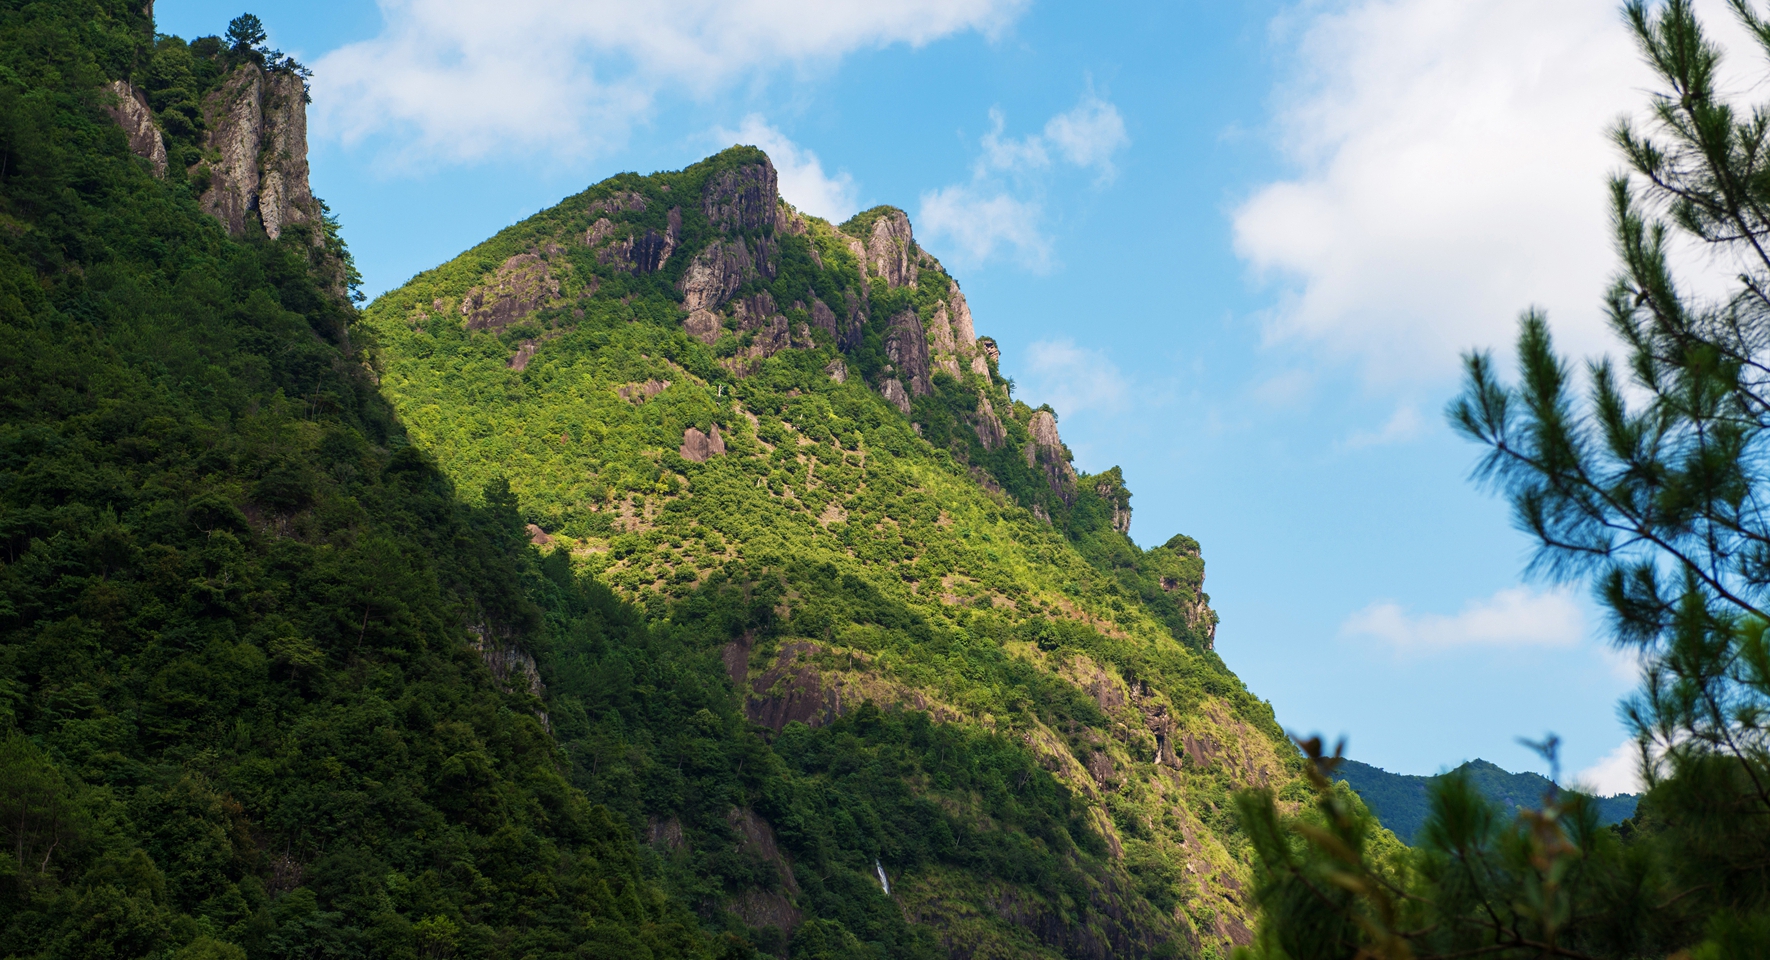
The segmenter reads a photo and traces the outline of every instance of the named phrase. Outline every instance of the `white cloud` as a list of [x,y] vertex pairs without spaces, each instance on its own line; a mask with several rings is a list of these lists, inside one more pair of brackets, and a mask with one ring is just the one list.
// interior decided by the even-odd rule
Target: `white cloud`
[[1644,790],[1640,775],[1640,750],[1635,740],[1629,739],[1592,765],[1576,773],[1570,778],[1569,783],[1584,792],[1597,796],[1611,796],[1623,793],[1638,793]]
[[1268,321],[1268,338],[1325,345],[1334,356],[1359,360],[1373,380],[1437,377],[1454,371],[1462,348],[1510,344],[1519,312],[1533,304],[1547,307],[1566,348],[1590,352],[1606,341],[1598,303],[1614,264],[1609,242],[1605,180],[1620,162],[1604,131],[1621,114],[1641,108],[1651,81],[1611,0],[1487,0],[1354,0],[1303,19],[1294,80],[1279,91],[1274,123],[1299,174],[1258,188],[1233,214],[1235,249],[1260,276],[1283,279],[1287,295]]
[[1115,172],[1112,161],[1114,155],[1130,143],[1122,117],[1114,105],[1099,98],[1090,91],[1074,109],[1049,119],[1044,129],[1044,136],[1066,160],[1079,167],[1097,169],[1103,179],[1110,179]]
[[833,177],[826,175],[816,154],[797,145],[758,115],[752,114],[746,118],[736,131],[721,129],[714,132],[722,146],[739,143],[758,147],[768,154],[777,170],[781,195],[801,211],[838,223],[846,219],[859,209],[854,182],[846,170]]
[[1071,339],[1032,342],[1027,351],[1025,392],[1039,397],[1065,416],[1091,410],[1111,410],[1122,406],[1126,396],[1126,377],[1104,352],[1080,347]]
[[1006,120],[1004,113],[997,107],[989,111],[992,129],[981,138],[982,153],[975,168],[976,177],[986,177],[990,171],[1022,172],[1049,167],[1050,160],[1042,139],[1036,135],[1018,139],[1003,136]]
[[827,65],[854,51],[902,43],[916,47],[965,30],[993,33],[1019,12],[1026,0],[905,0],[887,5],[866,0],[654,0],[512,0],[491,4],[470,0],[379,0],[386,27],[380,36],[334,50],[315,62],[315,132],[353,143],[378,134],[404,138],[407,153],[449,160],[473,160],[505,152],[541,149],[569,154],[617,144],[663,90],[703,96],[739,81],[787,69]]
[[1001,249],[1011,248],[1018,261],[1035,269],[1043,269],[1049,261],[1049,240],[1038,227],[1039,211],[1038,204],[1016,198],[1005,192],[981,190],[974,185],[958,184],[922,194],[915,224],[922,237],[943,237],[956,244],[962,256],[974,262],[990,259]]
[[1384,425],[1375,430],[1354,432],[1343,444],[1344,448],[1354,450],[1405,442],[1419,435],[1424,425],[1424,421],[1413,407],[1409,405],[1398,408]]
[[1456,615],[1421,614],[1413,616],[1394,602],[1377,602],[1351,615],[1340,627],[1341,636],[1368,636],[1384,640],[1401,649],[1424,650],[1479,646],[1568,646],[1578,643],[1585,631],[1582,609],[1567,591],[1535,592],[1523,586],[1501,590],[1488,599],[1471,602]]
[[915,224],[924,238],[946,238],[957,245],[959,255],[976,263],[987,259],[1001,249],[1011,248],[1022,265],[1043,270],[1049,263],[1050,238],[1040,229],[1040,197],[1054,168],[1052,153],[1072,167],[1095,170],[1103,183],[1115,173],[1111,158],[1130,143],[1116,107],[1089,90],[1072,109],[1048,119],[1042,133],[1018,138],[1005,135],[1006,117],[999,108],[990,109],[990,130],[980,138],[981,153],[973,165],[971,181],[923,193]]

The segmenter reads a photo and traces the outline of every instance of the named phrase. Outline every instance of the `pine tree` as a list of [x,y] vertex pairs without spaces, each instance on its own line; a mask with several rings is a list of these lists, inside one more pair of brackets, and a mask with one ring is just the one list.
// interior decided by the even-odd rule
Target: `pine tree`
[[[1502,383],[1487,352],[1466,357],[1466,389],[1448,412],[1455,428],[1487,449],[1476,476],[1510,499],[1517,525],[1537,542],[1531,570],[1553,581],[1589,581],[1611,615],[1614,643],[1641,654],[1643,688],[1623,706],[1638,739],[1648,793],[1636,818],[1617,830],[1600,830],[1587,799],[1563,792],[1509,823],[1454,779],[1439,792],[1419,850],[1400,852],[1371,843],[1372,822],[1359,803],[1326,776],[1336,762],[1311,741],[1319,802],[1303,816],[1284,824],[1268,796],[1244,795],[1240,807],[1261,855],[1262,954],[1295,957],[1517,957],[1770,956],[1770,540],[1770,137],[1770,105],[1740,106],[1717,87],[1722,50],[1706,36],[1690,0],[1630,1],[1622,14],[1663,89],[1653,95],[1645,124],[1619,122],[1611,133],[1630,170],[1609,184],[1620,266],[1604,302],[1625,359],[1587,362],[1582,397],[1574,368],[1555,352],[1547,318],[1535,310],[1523,315],[1518,342],[1519,384]],[[1707,299],[1681,285],[1667,255],[1677,240],[1692,239],[1738,272],[1727,296]],[[1770,25],[1747,0],[1729,0],[1734,14],[1770,60]]]

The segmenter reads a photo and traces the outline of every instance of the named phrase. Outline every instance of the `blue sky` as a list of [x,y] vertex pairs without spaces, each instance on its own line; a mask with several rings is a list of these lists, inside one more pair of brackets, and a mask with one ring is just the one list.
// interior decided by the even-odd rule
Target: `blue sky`
[[[1613,790],[1630,784],[1615,703],[1634,686],[1634,668],[1602,640],[1602,619],[1584,594],[1520,580],[1529,544],[1510,528],[1505,506],[1466,480],[1478,450],[1450,435],[1441,411],[1457,388],[1459,351],[1478,345],[1505,351],[1522,308],[1547,306],[1565,347],[1585,354],[1607,346],[1596,306],[1610,269],[1602,179],[1616,165],[1603,129],[1648,86],[1610,0],[1338,0],[1057,4],[1043,0],[904,0],[900,3],[676,0],[639,4],[581,0],[384,0],[379,4],[259,0],[272,42],[315,68],[311,129],[314,188],[340,216],[372,296],[609,174],[679,168],[740,139],[771,151],[790,201],[834,218],[880,202],[908,209],[920,240],[961,279],[981,332],[998,338],[1019,398],[1054,404],[1081,470],[1122,466],[1134,496],[1133,537],[1148,547],[1184,531],[1203,543],[1222,656],[1293,732],[1348,736],[1351,755],[1393,770],[1426,774],[1480,756],[1517,770],[1541,765],[1515,738],[1560,733],[1567,768]],[[189,37],[222,31],[241,1],[160,0],[160,30]]]

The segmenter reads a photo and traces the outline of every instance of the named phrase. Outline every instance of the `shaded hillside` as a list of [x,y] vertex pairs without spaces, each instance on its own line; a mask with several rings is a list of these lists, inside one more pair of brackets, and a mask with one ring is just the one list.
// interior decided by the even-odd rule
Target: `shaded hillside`
[[[340,287],[349,263],[329,224],[268,230],[263,188],[237,223],[211,202],[218,179],[185,176],[228,130],[275,139],[274,124],[237,124],[219,105],[265,75],[259,52],[157,37],[136,3],[86,1],[0,6],[0,563],[0,951],[6,957],[614,957],[735,955],[655,881],[627,824],[574,789],[516,657],[502,656],[496,637],[539,626],[537,561],[508,502],[464,505],[428,456],[410,445],[350,343],[355,314]],[[275,165],[286,161],[249,143],[244,158]],[[299,120],[301,99],[283,98],[281,120]]]
[[[1555,786],[1548,778],[1535,773],[1510,773],[1491,763],[1481,760],[1469,761],[1447,773],[1430,777],[1396,774],[1356,761],[1347,760],[1340,765],[1335,776],[1353,788],[1383,825],[1411,845],[1429,813],[1429,800],[1431,787],[1445,776],[1465,776],[1479,793],[1508,813],[1520,809],[1540,808],[1544,795]],[[1595,799],[1601,827],[1617,823],[1632,817],[1639,797],[1633,793]]]
[[[875,208],[839,226],[797,213],[777,197],[773,167],[760,151],[739,146],[679,172],[618,176],[537,215],[375,301],[366,312],[381,384],[412,433],[464,491],[507,483],[557,577],[594,580],[642,610],[666,643],[641,666],[611,669],[606,658],[627,653],[558,634],[538,656],[555,733],[573,760],[573,781],[647,836],[673,889],[759,945],[795,940],[816,921],[849,924],[863,907],[907,915],[954,956],[1206,955],[1248,938],[1247,855],[1228,797],[1250,783],[1296,792],[1296,756],[1270,714],[1217,659],[1198,545],[1182,535],[1146,552],[1129,540],[1130,498],[1118,471],[1077,475],[1051,412],[1010,397],[993,340],[978,336],[962,292],[894,208]],[[821,804],[817,822],[750,781],[762,764]],[[749,747],[682,753],[680,737],[715,728]],[[733,843],[773,859],[774,868],[745,874],[721,859]]]

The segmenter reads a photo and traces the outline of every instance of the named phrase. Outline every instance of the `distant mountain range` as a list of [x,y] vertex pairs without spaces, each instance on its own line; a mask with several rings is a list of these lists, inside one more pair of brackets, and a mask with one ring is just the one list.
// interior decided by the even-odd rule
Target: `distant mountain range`
[[[1336,771],[1336,778],[1347,782],[1385,826],[1407,843],[1413,844],[1428,815],[1430,786],[1443,777],[1458,773],[1466,774],[1485,797],[1510,809],[1539,804],[1546,791],[1555,785],[1547,778],[1535,773],[1511,773],[1490,762],[1479,759],[1467,762],[1449,773],[1430,777],[1392,773],[1358,761],[1345,760]],[[1619,822],[1632,816],[1639,799],[1638,795],[1624,794],[1598,800],[1603,826]]]

